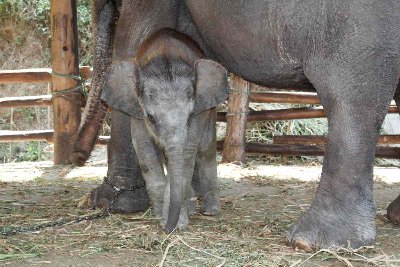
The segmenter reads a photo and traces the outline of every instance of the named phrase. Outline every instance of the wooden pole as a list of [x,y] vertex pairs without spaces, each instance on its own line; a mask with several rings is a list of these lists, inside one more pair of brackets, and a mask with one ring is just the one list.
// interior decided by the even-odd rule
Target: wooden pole
[[[326,116],[325,112],[322,107],[317,107],[313,108],[297,108],[274,110],[250,111],[246,121],[252,122],[257,121],[280,120],[304,119],[321,118],[327,117]],[[225,112],[217,112],[217,122],[225,122],[227,113]],[[399,112],[396,106],[390,106],[387,113],[397,113]]]
[[262,103],[283,103],[306,104],[320,104],[320,100],[316,93],[304,93],[302,92],[296,93],[295,92],[289,93],[267,92],[263,93],[265,92],[261,93],[252,93],[251,96],[251,102]]
[[[314,135],[306,135],[300,136],[290,135],[287,135],[283,136],[275,136],[273,139],[273,143],[276,144],[313,144],[322,145],[326,144],[327,140],[326,136]],[[400,142],[400,135],[381,135],[378,140],[378,144],[399,144]]]
[[[323,156],[325,151],[323,146],[313,145],[304,145],[282,144],[269,144],[249,143],[245,143],[245,152],[249,154],[277,155],[298,156]],[[400,147],[377,147],[375,156],[378,158],[400,159]],[[223,145],[223,141],[219,141],[217,144],[217,150],[222,152]]]
[[52,100],[52,95],[42,95],[40,96],[32,96],[14,97],[0,98],[0,108],[19,108],[24,107],[43,106],[50,106],[52,103],[51,98]]
[[[0,130],[0,143],[7,142],[13,142],[36,141],[46,141],[49,143],[53,143],[53,139],[54,131],[52,130],[44,130],[22,131],[17,131],[3,130],[5,131]],[[107,145],[109,141],[110,137],[108,136],[99,136],[99,137],[96,142],[97,145]]]
[[78,41],[76,0],[51,0],[51,25],[52,29],[51,50],[53,75],[52,80],[53,88],[54,140],[54,164],[63,164],[68,163],[68,158],[71,152],[73,137],[79,126],[81,115],[81,94],[79,90],[80,81],[78,80],[79,74]]
[[[52,81],[52,70],[49,68],[36,68],[32,69],[8,70],[0,70],[0,84],[5,84],[26,83],[47,83]],[[83,79],[87,79],[90,78],[92,69],[88,66],[83,66],[80,68]]]
[[244,162],[245,158],[244,144],[245,142],[245,135],[250,95],[250,83],[235,75],[231,75],[231,84],[232,92],[228,101],[228,113],[226,114],[227,128],[223,152],[223,162]]

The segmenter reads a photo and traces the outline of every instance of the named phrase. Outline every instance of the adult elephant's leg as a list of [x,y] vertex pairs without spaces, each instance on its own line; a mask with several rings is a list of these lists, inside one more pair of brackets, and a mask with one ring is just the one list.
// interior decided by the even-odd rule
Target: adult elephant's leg
[[[395,200],[390,203],[387,209],[387,216],[390,221],[395,224],[400,224],[400,194]],[[396,90],[394,97],[394,99],[399,110],[400,112],[400,83],[399,83]]]
[[392,223],[396,224],[400,224],[400,195],[392,202],[391,202],[387,209],[387,214],[388,218]]
[[216,143],[216,110],[215,108],[207,112],[205,124],[203,130],[202,138],[200,142],[196,159],[196,164],[195,173],[193,177],[192,185],[196,188],[197,194],[202,198],[202,213],[206,215],[214,215],[218,214],[220,210],[219,189],[217,180]]
[[288,241],[292,246],[307,250],[314,248],[327,248],[333,246],[349,246],[356,248],[373,243],[376,235],[375,218],[376,209],[373,196],[373,168],[375,149],[378,133],[397,85],[398,75],[398,64],[395,58],[387,56],[384,51],[372,53],[362,53],[353,53],[357,58],[344,54],[339,58],[328,61],[324,61],[320,58],[307,66],[306,73],[318,92],[328,117],[329,131],[320,183],[311,207],[292,227],[288,234]]
[[152,202],[155,214],[158,217],[162,217],[164,197],[164,194],[166,186],[166,180],[163,168],[163,158],[160,150],[154,143],[154,142],[149,135],[143,120],[139,120],[131,117],[131,128],[132,142],[134,147],[137,152],[137,156],[139,161],[139,165],[143,176],[146,182],[146,186]]
[[[131,133],[130,117],[120,112],[113,110],[111,120],[111,138],[108,147],[108,167],[107,180],[97,188],[91,192],[91,205],[94,207],[108,207],[113,200],[111,210],[115,212],[132,212],[143,211],[149,207],[149,199],[145,182],[142,176],[141,170],[139,166],[138,159],[132,144]],[[119,189],[124,191],[115,198]],[[123,189],[129,189],[127,192]]]

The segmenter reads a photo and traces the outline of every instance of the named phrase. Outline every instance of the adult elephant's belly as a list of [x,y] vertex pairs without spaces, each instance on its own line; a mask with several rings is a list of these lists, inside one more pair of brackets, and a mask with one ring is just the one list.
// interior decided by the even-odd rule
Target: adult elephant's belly
[[248,80],[260,85],[281,88],[293,87],[304,88],[313,88],[303,73],[301,54],[301,49],[293,49],[296,45],[296,40],[291,40],[280,24],[283,18],[275,16],[276,8],[270,9],[271,1],[223,1],[211,0],[207,1],[187,0],[186,2],[192,18],[206,46],[211,52],[213,57],[230,71]]

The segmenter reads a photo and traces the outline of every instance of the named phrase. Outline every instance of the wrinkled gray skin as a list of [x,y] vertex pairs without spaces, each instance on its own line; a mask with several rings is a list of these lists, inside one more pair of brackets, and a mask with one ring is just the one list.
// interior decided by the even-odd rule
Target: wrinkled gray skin
[[[188,223],[188,213],[190,209],[192,195],[195,190],[203,201],[202,209],[205,214],[213,215],[219,212],[219,201],[217,181],[215,120],[216,114],[214,107],[228,98],[229,94],[227,71],[219,63],[201,59],[204,55],[195,43],[184,35],[169,29],[163,29],[150,36],[140,47],[135,60],[127,60],[114,63],[101,97],[105,101],[113,108],[128,114],[131,118],[131,129],[132,141],[144,179],[157,216],[161,218],[161,224],[168,233],[176,228],[183,229]],[[196,170],[202,170],[201,175],[196,173],[194,181],[201,184],[193,189],[191,185],[196,163]],[[162,167],[166,165],[166,175]]]
[[[208,57],[220,63],[229,70],[248,80],[264,86],[315,88],[326,111],[329,123],[329,132],[321,180],[312,205],[289,230],[288,243],[293,246],[307,249],[351,244],[352,248],[372,244],[376,237],[375,221],[375,208],[372,177],[375,147],[380,127],[399,81],[400,2],[396,0],[379,1],[375,0],[302,0],[229,1],[213,0],[124,0],[120,10],[113,51],[113,59],[120,60],[134,57],[140,43],[150,34],[164,27],[172,28],[187,34],[199,44]],[[400,204],[397,199],[388,209],[391,218],[398,218]],[[129,133],[119,133],[114,138],[130,139]],[[108,40],[99,40],[98,45],[105,45]],[[93,115],[98,111],[89,110]]]

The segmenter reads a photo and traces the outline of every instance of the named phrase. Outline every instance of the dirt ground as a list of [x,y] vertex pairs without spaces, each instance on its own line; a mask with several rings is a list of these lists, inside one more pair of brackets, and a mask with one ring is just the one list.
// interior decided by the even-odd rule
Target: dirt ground
[[[151,210],[138,214],[119,215],[115,214],[104,218],[61,226],[38,231],[0,238],[0,266],[400,266],[400,227],[391,225],[385,218],[385,208],[400,192],[400,168],[375,168],[375,189],[378,212],[376,220],[378,229],[378,237],[375,246],[361,249],[356,251],[345,248],[338,251],[324,250],[308,253],[294,250],[285,246],[285,235],[290,226],[309,205],[316,187],[321,167],[279,166],[269,166],[261,164],[249,164],[244,167],[220,164],[218,170],[221,189],[222,213],[218,217],[193,216],[187,230],[167,235],[161,231],[157,221],[153,218]],[[81,168],[63,167],[53,167],[51,162],[8,164],[0,164],[0,200],[1,226],[6,227],[35,225],[46,222],[90,214],[95,212],[78,206],[81,199],[93,188],[100,184],[107,169],[105,160],[96,160]]]

